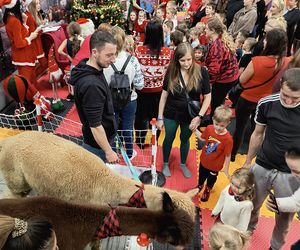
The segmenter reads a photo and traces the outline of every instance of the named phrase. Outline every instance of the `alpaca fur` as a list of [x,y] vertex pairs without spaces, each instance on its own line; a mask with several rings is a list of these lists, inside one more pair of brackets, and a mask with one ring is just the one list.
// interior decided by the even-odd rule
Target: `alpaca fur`
[[[31,217],[41,217],[45,218],[52,223],[57,238],[59,249],[66,250],[83,250],[93,238],[97,229],[111,208],[107,205],[100,206],[92,205],[83,205],[62,201],[54,198],[46,197],[32,197],[21,199],[4,199],[0,200],[0,214],[6,215],[23,219],[27,219]],[[138,235],[142,232],[162,243],[170,243],[174,245],[184,245],[190,242],[193,236],[194,223],[186,212],[181,209],[175,209],[171,199],[167,193],[163,193],[163,211],[140,208],[118,207],[116,213],[119,219],[121,231],[123,235]]]
[[[120,175],[107,168],[101,159],[74,143],[52,134],[33,131],[28,131],[0,141],[0,168],[7,185],[4,196],[13,198],[25,196],[32,188],[38,195],[54,197],[67,201],[104,205],[107,204],[115,205],[128,203],[129,198],[139,189],[135,186],[140,184],[140,183]],[[195,215],[195,208],[193,203],[190,198],[197,193],[197,189],[191,191],[187,194],[150,185],[145,185],[144,196],[146,202],[147,208],[151,209],[162,210],[162,192],[167,192],[172,199],[176,208],[180,208],[186,211],[194,221]]]

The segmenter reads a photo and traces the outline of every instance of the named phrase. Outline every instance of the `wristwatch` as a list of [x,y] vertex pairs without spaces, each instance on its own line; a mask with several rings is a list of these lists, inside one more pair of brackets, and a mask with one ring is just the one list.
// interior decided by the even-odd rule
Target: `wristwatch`
[[202,120],[204,116],[205,115],[199,114],[198,113],[198,117]]

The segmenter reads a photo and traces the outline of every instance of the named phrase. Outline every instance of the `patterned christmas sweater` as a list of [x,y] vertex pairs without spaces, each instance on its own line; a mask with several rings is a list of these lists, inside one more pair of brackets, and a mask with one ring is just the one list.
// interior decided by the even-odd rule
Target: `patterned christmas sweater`
[[140,91],[147,93],[151,93],[158,92],[162,91],[163,81],[165,73],[170,61],[171,57],[171,52],[169,48],[162,47],[160,53],[159,58],[157,58],[156,53],[151,53],[150,49],[146,46],[141,45],[136,48],[135,54],[140,64],[144,77],[144,88]]

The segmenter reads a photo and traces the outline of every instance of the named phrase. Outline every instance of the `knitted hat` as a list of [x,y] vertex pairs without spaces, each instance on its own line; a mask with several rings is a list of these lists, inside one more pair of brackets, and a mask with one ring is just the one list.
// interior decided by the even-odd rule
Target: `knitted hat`
[[95,29],[93,21],[91,19],[81,18],[80,18],[76,21],[79,25],[80,23],[81,30],[81,34],[83,38],[84,38],[94,33],[94,29]]
[[0,0],[0,7],[11,8],[13,8],[16,4],[17,0]]
[[26,101],[26,95],[28,88],[29,83],[28,82],[26,78],[20,75],[9,75],[3,82],[3,88],[6,94],[12,98],[17,102],[22,104]]
[[55,59],[54,50],[54,43],[50,48],[48,56],[48,65],[50,77],[50,81],[55,81],[59,80],[62,75],[62,72],[60,68],[59,68],[57,63]]

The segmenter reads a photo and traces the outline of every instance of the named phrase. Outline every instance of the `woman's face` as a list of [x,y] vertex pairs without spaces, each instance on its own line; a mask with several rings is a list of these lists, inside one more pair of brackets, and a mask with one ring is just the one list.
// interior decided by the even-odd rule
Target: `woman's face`
[[270,13],[273,15],[271,16],[280,14],[281,10],[279,9],[278,5],[277,5],[273,3],[270,9]]
[[216,33],[212,30],[208,28],[210,27],[206,26],[205,31],[206,36],[207,38],[211,38],[213,34],[214,34]]
[[244,0],[244,7],[249,7],[253,5],[253,0]]
[[41,9],[40,1],[38,0],[36,0],[36,10],[39,12]]
[[179,59],[179,63],[182,70],[189,70],[193,62],[193,58],[190,52],[186,53],[183,57]]
[[131,12],[130,15],[130,20],[133,22],[135,22],[137,18],[137,16],[135,12]]
[[297,5],[297,0],[288,0],[288,2],[287,3],[289,8],[291,9],[296,7]]

